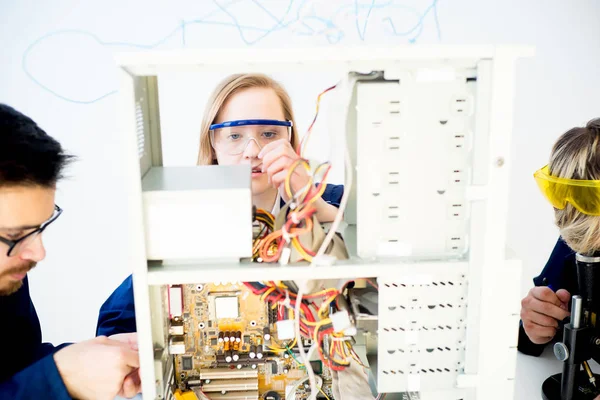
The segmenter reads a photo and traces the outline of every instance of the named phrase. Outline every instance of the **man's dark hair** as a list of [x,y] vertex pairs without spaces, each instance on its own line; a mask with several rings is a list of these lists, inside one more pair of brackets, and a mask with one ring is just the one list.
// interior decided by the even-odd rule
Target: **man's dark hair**
[[53,187],[59,179],[63,178],[63,171],[66,165],[75,158],[65,153],[60,143],[51,137],[30,118],[7,105],[0,103],[0,187],[11,185],[37,185],[45,187]]

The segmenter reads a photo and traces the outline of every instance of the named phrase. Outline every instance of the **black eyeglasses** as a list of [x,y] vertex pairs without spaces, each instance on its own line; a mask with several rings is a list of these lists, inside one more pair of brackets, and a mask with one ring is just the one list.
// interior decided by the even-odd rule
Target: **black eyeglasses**
[[1,242],[9,246],[7,254],[8,257],[15,256],[19,254],[30,243],[39,235],[53,222],[60,216],[63,210],[59,206],[55,205],[54,213],[51,218],[44,222],[38,228],[24,236],[14,241],[1,237],[0,238],[0,242]]

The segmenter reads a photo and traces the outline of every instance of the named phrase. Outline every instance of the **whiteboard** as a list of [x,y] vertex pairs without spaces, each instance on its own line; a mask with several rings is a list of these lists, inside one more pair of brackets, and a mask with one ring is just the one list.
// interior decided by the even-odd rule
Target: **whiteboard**
[[[599,115],[600,73],[600,2],[594,0],[562,1],[557,0],[503,1],[481,0],[165,0],[92,0],[84,2],[72,0],[0,0],[0,66],[0,100],[28,114],[80,159],[69,171],[70,178],[60,184],[56,202],[66,211],[45,235],[48,258],[30,275],[32,295],[42,323],[44,340],[55,342],[82,340],[93,335],[99,306],[130,271],[124,257],[127,235],[120,223],[124,216],[123,150],[117,132],[117,77],[112,54],[123,51],[141,51],[149,49],[338,46],[359,46],[405,44],[523,44],[536,46],[536,57],[518,62],[513,139],[513,156],[508,244],[525,263],[523,290],[531,285],[531,277],[542,268],[557,236],[552,211],[537,191],[531,174],[546,162],[553,140],[569,128]],[[301,124],[305,127],[314,106],[312,94],[304,99],[292,95]]]

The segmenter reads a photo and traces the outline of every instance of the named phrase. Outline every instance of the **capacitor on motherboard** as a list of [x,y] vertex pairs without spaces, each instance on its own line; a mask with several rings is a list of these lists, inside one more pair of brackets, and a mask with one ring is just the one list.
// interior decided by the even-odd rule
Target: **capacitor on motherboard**
[[228,363],[230,363],[232,360],[233,359],[231,351],[227,351],[225,355],[225,361]]
[[241,338],[242,334],[241,331],[237,331],[235,335],[235,340],[238,344],[239,343],[241,342]]
[[262,359],[263,358],[263,354],[261,349],[258,349],[256,354],[256,358],[258,359]]
[[239,354],[237,352],[233,352],[232,357],[233,361],[238,361],[239,359]]
[[218,342],[221,343],[224,341],[224,332],[220,331],[218,335]]
[[230,334],[229,336],[229,331],[226,331],[224,334],[224,340],[225,342],[229,342],[230,338],[229,340]]
[[251,345],[250,348],[249,356],[252,360],[253,359],[256,357],[256,347],[255,345]]
[[235,331],[231,331],[230,333],[229,331],[229,338],[231,342],[234,342],[236,338],[236,334]]
[[269,342],[271,337],[270,332],[270,328],[267,326],[266,325],[263,329],[263,336],[265,341]]

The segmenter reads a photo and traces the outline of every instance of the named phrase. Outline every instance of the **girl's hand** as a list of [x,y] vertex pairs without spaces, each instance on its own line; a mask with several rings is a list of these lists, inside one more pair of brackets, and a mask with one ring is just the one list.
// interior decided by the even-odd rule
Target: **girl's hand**
[[[258,158],[262,160],[262,172],[267,174],[269,181],[274,187],[278,189],[281,196],[287,203],[290,199],[285,190],[284,184],[290,169],[294,163],[300,159],[292,147],[289,141],[285,139],[281,139],[266,145],[258,154]],[[309,182],[309,175],[305,169],[300,164],[294,171],[291,176],[290,183],[292,193],[296,193],[304,188]]]
[[[290,199],[285,190],[284,184],[288,173],[293,164],[300,159],[292,147],[288,140],[282,139],[266,145],[258,154],[258,158],[262,160],[262,171],[267,173],[269,181],[277,189],[284,200],[287,203]],[[338,210],[336,207],[329,204],[319,197],[313,204],[316,209],[316,217],[321,223],[332,222]],[[291,176],[290,183],[292,193],[296,193],[305,188],[309,182],[310,178],[305,168],[300,165],[294,171]],[[314,181],[312,187],[305,190],[315,190]]]

